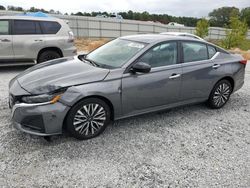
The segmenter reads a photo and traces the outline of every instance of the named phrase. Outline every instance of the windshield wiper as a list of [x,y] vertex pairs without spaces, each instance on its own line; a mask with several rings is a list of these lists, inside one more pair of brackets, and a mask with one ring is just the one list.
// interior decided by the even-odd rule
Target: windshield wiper
[[91,63],[93,66],[97,67],[101,66],[100,65],[96,63],[96,62],[85,57],[83,59]]

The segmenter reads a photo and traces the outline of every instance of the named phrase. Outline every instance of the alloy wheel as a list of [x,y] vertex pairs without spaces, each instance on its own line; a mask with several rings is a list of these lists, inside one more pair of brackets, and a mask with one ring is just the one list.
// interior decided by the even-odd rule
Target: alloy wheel
[[219,85],[218,86],[215,91],[213,97],[213,102],[215,106],[219,107],[224,105],[228,100],[230,96],[231,92],[231,88],[228,84],[224,82]]
[[73,123],[75,131],[82,135],[89,136],[89,135],[93,135],[100,131],[100,129],[104,126],[106,119],[106,113],[104,108],[99,104],[91,103],[92,104],[87,104],[82,106],[76,113],[73,120]]

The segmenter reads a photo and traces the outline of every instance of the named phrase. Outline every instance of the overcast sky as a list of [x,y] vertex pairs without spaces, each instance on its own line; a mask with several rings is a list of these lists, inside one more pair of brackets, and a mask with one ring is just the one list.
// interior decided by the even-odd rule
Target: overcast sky
[[178,16],[182,16],[203,17],[207,16],[213,9],[218,8],[224,6],[234,6],[239,8],[250,7],[250,0],[57,0],[59,1],[53,0],[1,0],[0,5],[9,6],[7,5],[20,6],[24,8],[29,8],[33,6],[37,8],[43,8],[47,10],[53,9],[61,11],[63,13],[75,13],[79,11],[83,12],[100,11],[114,12],[127,11],[129,10],[142,12],[143,11],[148,11],[149,13],[166,14]]

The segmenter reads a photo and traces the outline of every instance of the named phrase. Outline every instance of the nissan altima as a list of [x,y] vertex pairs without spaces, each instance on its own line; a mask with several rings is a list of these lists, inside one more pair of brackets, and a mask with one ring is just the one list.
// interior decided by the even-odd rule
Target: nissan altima
[[148,34],[144,35],[135,35],[123,37],[113,40],[89,53],[73,57],[53,60],[33,66],[12,79],[9,84],[9,105],[12,111],[12,120],[15,127],[24,132],[41,136],[49,136],[63,133],[64,129],[77,139],[89,139],[97,136],[102,133],[111,121],[188,104],[206,102],[212,109],[218,109],[224,106],[229,99],[231,94],[241,88],[244,82],[245,67],[247,62],[241,56],[232,54],[219,47],[204,41],[181,36],[172,36],[157,34]]

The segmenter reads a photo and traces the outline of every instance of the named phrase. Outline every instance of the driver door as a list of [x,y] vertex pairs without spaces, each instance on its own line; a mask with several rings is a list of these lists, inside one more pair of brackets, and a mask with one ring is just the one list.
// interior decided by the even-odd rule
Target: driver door
[[122,80],[122,103],[123,115],[126,116],[152,110],[172,104],[178,102],[180,94],[181,80],[181,75],[182,71],[181,64],[178,64],[179,60],[178,55],[178,47],[177,42],[165,42],[167,43],[162,43],[155,46],[150,49],[135,62],[143,62],[151,65],[151,71],[148,73],[135,73],[129,72],[124,74]]

